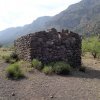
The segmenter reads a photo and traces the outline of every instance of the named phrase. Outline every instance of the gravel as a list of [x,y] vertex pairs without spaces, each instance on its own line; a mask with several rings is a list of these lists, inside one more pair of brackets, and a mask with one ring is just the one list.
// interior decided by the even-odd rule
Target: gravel
[[4,71],[7,66],[7,64],[1,61],[0,64],[0,100],[100,100],[100,61],[98,61],[91,59],[83,59],[83,64],[84,62],[85,66],[88,66],[85,73],[80,72],[76,71],[74,72],[69,76],[59,76],[55,75],[49,76],[44,75],[44,74],[37,71],[34,71],[34,73],[27,73],[27,78],[21,79],[23,80],[16,81],[8,80],[5,76],[5,71]]

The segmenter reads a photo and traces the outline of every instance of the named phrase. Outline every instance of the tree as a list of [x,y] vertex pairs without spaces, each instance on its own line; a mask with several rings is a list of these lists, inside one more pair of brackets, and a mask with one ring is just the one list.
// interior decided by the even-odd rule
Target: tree
[[95,36],[83,39],[82,44],[82,54],[84,55],[85,52],[90,52],[94,58],[95,58],[99,57],[97,56],[100,55],[100,41],[99,40],[96,36],[94,37]]
[[97,57],[100,53],[100,43],[98,39],[96,38],[92,38],[90,44],[89,42],[90,47],[89,50],[94,58],[98,58]]

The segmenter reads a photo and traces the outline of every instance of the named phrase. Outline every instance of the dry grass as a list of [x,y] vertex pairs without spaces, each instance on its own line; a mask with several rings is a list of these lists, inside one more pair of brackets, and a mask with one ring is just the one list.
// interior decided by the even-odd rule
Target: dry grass
[[[31,63],[30,63],[26,61],[21,60],[17,62],[19,65],[21,69],[24,74],[27,74],[27,72],[33,72],[33,68],[31,67]],[[5,57],[10,56],[11,53],[15,51],[14,50],[10,48],[0,48],[0,62],[4,62],[3,59]],[[9,65],[8,63],[7,66]],[[1,71],[0,73],[1,75]]]
[[1,60],[4,56],[8,56],[14,51],[9,48],[0,48],[0,58]]
[[100,59],[98,58],[94,59],[92,55],[90,53],[86,53],[82,58],[82,62],[83,66],[94,68],[98,70],[99,69],[100,71]]
[[19,66],[20,64],[21,69],[25,75],[27,72],[35,71],[33,70],[35,69],[31,67],[31,63],[26,61],[20,60],[22,61],[18,61]]

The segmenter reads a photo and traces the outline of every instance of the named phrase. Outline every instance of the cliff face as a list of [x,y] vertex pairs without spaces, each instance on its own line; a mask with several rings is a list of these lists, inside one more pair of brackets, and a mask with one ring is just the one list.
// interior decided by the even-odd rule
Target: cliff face
[[68,62],[71,66],[76,67],[82,66],[81,65],[81,39],[79,35],[75,33],[71,32],[67,30],[63,30],[62,32],[58,32],[54,29],[52,29],[47,32],[43,31],[34,33],[35,34],[29,34],[20,38],[17,40],[15,42],[16,53],[17,53],[20,59],[29,60],[29,61],[33,59],[34,58],[41,60],[44,63],[48,63],[58,61],[64,61]]

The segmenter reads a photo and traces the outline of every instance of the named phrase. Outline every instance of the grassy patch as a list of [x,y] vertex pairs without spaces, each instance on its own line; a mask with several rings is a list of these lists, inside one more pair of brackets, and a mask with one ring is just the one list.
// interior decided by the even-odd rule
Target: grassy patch
[[20,60],[19,62],[18,60],[18,65],[19,63],[20,67],[24,74],[26,74],[28,72],[33,72],[35,70],[31,67],[31,63],[27,61]]
[[2,57],[5,61],[7,63],[11,63],[12,64],[18,61],[18,57],[16,53],[12,52],[10,55],[6,55]]
[[42,70],[42,72],[46,73],[44,74],[49,74],[49,75],[53,73],[61,75],[61,74],[64,75],[70,74],[71,68],[69,64],[63,61],[56,62],[52,62],[47,65],[45,65],[43,66],[42,62],[36,59],[33,59],[32,62],[32,66],[36,69],[40,71]]
[[10,63],[10,56],[3,56],[2,58],[4,59],[6,63]]
[[20,68],[19,64],[18,63],[14,63],[14,64],[9,65],[6,70],[7,76],[8,78],[13,79],[19,79],[23,77],[24,76],[21,69]]
[[0,56],[1,60],[4,56],[10,56],[10,54],[14,51],[9,49],[11,48],[0,48]]
[[66,75],[70,73],[71,69],[70,65],[65,62],[61,61],[60,62],[56,62],[53,67],[54,68],[54,72],[57,74],[59,74]]
[[53,72],[53,67],[51,66],[44,66],[43,70],[42,71],[47,75],[51,75]]
[[42,62],[36,59],[33,59],[32,62],[32,67],[37,68],[35,69],[41,70],[43,68],[42,63]]

